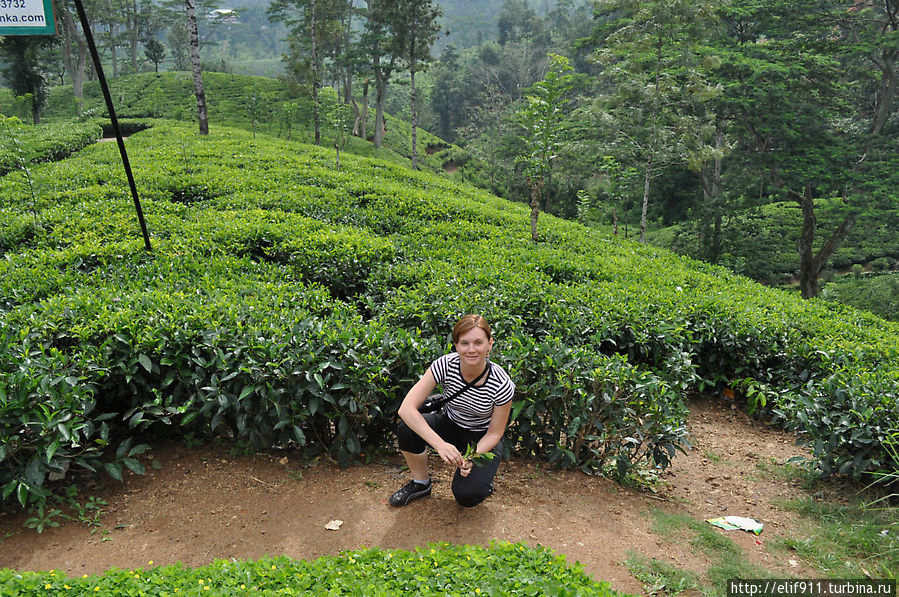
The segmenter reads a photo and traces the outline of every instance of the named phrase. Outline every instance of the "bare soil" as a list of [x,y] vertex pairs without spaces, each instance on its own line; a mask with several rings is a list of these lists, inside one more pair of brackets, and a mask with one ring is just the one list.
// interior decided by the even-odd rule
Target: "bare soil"
[[[392,508],[386,497],[407,479],[399,456],[343,470],[329,462],[301,463],[289,452],[232,458],[225,447],[214,445],[190,449],[180,444],[157,446],[150,457],[157,465],[142,476],[129,475],[124,482],[85,488],[81,496],[97,496],[108,502],[97,529],[73,520],[39,534],[23,526],[24,514],[0,513],[0,567],[35,570],[58,569],[72,575],[100,573],[111,567],[134,568],[178,562],[197,567],[218,558],[254,559],[267,554],[306,559],[362,547],[411,548],[433,542],[484,544],[497,540],[545,545],[578,562],[595,578],[607,581],[617,590],[639,594],[644,590],[623,563],[632,551],[701,573],[708,565],[700,552],[652,532],[653,509],[689,515],[701,520],[724,515],[749,516],[765,524],[762,534],[720,530],[741,545],[748,560],[772,571],[794,576],[802,572],[766,547],[773,538],[789,535],[798,516],[783,507],[783,501],[804,495],[797,483],[775,474],[764,474],[759,467],[805,455],[790,435],[752,419],[722,399],[692,402],[689,423],[694,449],[678,455],[649,492],[626,488],[610,480],[577,472],[551,470],[539,463],[514,459],[501,465],[494,496],[471,510],[456,505],[450,490],[451,469],[436,464],[434,493],[403,508]],[[324,528],[332,521],[343,521],[335,531]]]

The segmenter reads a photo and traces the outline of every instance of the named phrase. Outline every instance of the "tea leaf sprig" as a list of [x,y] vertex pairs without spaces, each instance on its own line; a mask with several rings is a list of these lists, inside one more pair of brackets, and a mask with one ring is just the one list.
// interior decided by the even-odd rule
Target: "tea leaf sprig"
[[477,452],[476,445],[470,444],[463,455],[463,459],[470,461],[475,466],[483,465],[487,461],[494,459],[495,455],[494,453],[489,451],[482,453]]

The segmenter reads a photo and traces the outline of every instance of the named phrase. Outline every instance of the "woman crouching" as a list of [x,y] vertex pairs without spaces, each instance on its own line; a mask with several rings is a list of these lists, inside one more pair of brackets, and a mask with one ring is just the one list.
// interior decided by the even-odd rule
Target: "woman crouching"
[[[489,323],[480,315],[466,315],[455,324],[452,335],[455,351],[435,360],[404,398],[398,413],[402,421],[398,429],[399,447],[412,476],[409,482],[390,496],[390,504],[401,507],[416,499],[431,494],[431,482],[428,466],[427,445],[431,446],[445,463],[457,467],[452,484],[453,495],[460,505],[470,507],[477,505],[493,493],[493,481],[502,457],[502,439],[509,419],[515,386],[506,372],[500,366],[490,362],[488,358],[494,342]],[[449,399],[439,411],[422,414],[419,409],[438,384],[442,385],[445,397]],[[462,456],[473,445],[477,454],[493,453],[494,457],[476,466]]]

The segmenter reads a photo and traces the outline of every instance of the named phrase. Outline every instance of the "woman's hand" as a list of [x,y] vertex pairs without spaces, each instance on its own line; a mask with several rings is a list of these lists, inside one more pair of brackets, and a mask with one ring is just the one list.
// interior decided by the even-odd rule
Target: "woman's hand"
[[464,461],[462,455],[454,445],[448,442],[444,442],[435,447],[435,448],[443,461],[454,466],[461,467]]
[[466,478],[470,473],[473,467],[472,461],[468,460],[463,460],[463,464],[459,467],[461,476]]

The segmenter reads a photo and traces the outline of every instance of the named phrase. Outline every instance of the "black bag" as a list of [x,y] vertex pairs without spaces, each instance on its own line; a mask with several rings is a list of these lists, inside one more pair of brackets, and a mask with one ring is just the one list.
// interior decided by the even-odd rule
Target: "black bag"
[[423,415],[441,410],[444,405],[457,397],[470,387],[472,387],[486,375],[490,368],[490,364],[488,361],[484,370],[473,380],[467,383],[460,389],[451,396],[447,397],[443,394],[432,394],[426,400],[418,409]]

